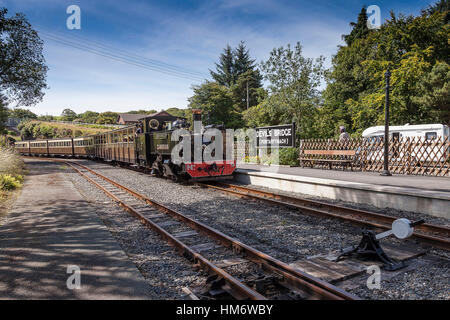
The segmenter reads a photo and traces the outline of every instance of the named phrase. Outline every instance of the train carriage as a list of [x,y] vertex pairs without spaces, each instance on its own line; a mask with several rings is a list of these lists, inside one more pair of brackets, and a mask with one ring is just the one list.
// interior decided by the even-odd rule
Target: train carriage
[[93,141],[93,137],[78,137],[80,138],[75,138],[73,139],[73,143],[74,155],[79,156],[89,156],[93,155],[93,149],[92,151]]
[[19,152],[21,154],[29,154],[30,152],[29,145],[30,147],[30,142],[28,141],[17,141],[19,142],[15,142],[14,146],[18,153]]
[[[200,160],[194,159],[194,147],[198,148],[193,141],[199,141],[195,137],[202,134],[200,151],[204,150],[207,145],[213,142],[212,137],[207,141],[201,132],[195,133],[189,131],[189,125],[185,120],[163,111],[141,119],[138,125],[125,127],[96,135],[85,137],[17,142],[16,147],[21,154],[27,154],[53,156],[74,156],[88,158],[93,158],[133,165],[151,170],[155,175],[169,177],[175,181],[181,180],[215,180],[221,178],[230,178],[236,167],[236,162],[221,156],[211,161]],[[191,137],[191,151],[192,157],[184,162],[172,161],[172,151],[180,140]],[[185,129],[185,133],[176,141],[172,141],[172,135],[177,128]],[[194,121],[201,121],[201,110],[196,110],[194,114]],[[225,138],[225,132],[223,126],[208,126],[220,130]],[[224,150],[226,150],[226,139],[224,139]]]
[[74,155],[74,153],[72,139],[59,139],[55,140],[49,140],[48,143],[48,154],[51,155],[57,155],[70,156]]
[[108,161],[115,161],[123,163],[133,164],[136,163],[135,148],[135,136],[136,126],[130,126],[95,136],[96,145],[95,146],[95,155],[97,158],[101,158]]
[[93,140],[94,138],[93,155],[94,157],[102,159],[106,159],[106,147],[107,135],[108,134],[104,133],[102,134],[94,135]]
[[48,155],[48,144],[47,140],[37,140],[35,141],[31,141],[30,143],[29,150],[30,154],[35,155]]

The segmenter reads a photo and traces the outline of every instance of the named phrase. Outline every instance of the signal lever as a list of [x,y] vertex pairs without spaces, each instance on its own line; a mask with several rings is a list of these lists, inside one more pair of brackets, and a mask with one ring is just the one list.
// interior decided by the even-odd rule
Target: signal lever
[[394,221],[390,230],[377,234],[370,230],[362,230],[362,238],[358,246],[352,246],[341,249],[339,256],[335,260],[336,262],[341,260],[343,257],[355,255],[364,259],[370,258],[374,258],[384,263],[384,269],[391,271],[397,270],[406,266],[404,262],[399,262],[394,260],[387,255],[382,248],[379,242],[380,240],[393,234],[395,236],[399,239],[405,239],[409,237],[413,234],[414,228],[416,226],[425,223],[424,219],[413,222],[405,218],[401,218]]

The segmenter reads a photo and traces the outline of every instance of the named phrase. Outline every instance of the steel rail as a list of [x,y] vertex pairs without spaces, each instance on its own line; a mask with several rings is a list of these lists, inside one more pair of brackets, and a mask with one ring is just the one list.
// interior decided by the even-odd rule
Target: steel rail
[[[173,246],[177,248],[182,255],[188,254],[193,260],[206,270],[210,270],[222,278],[237,292],[239,297],[254,300],[266,300],[266,298],[262,295],[250,288],[228,273],[215,265],[210,261],[194,250],[186,245],[155,223],[133,208],[122,201],[109,191],[86,175],[77,168],[71,163],[67,161],[63,161],[68,165],[85,179],[105,193],[109,197],[112,199],[124,209],[136,217],[144,225],[155,230]],[[91,170],[79,164],[75,163],[93,174]],[[122,187],[121,189],[129,191],[129,189]],[[133,192],[134,197],[139,194]],[[112,183],[116,186],[120,186],[116,183]],[[100,175],[96,174],[97,176],[101,177]],[[107,181],[111,183],[113,181]]]
[[[73,162],[75,164],[104,180],[152,206],[156,207],[159,210],[172,216],[178,220],[187,224],[201,233],[217,240],[224,246],[245,254],[246,258],[258,264],[264,269],[281,275],[286,283],[310,295],[310,297],[315,299],[350,300],[360,300],[358,297],[322,280],[290,266],[285,263],[259,251],[215,229],[188,217],[181,213],[126,187],[79,163]],[[146,219],[142,215],[138,213],[139,219]],[[172,237],[168,233],[166,237]],[[189,248],[183,248],[183,250],[189,250]],[[159,225],[157,230],[160,229]]]
[[[387,215],[356,209],[341,206],[313,200],[294,197],[279,194],[250,188],[239,185],[222,183],[211,184],[198,182],[197,184],[204,187],[211,188],[234,195],[239,197],[264,201],[274,204],[287,207],[301,211],[302,213],[324,217],[328,217],[340,219],[357,225],[374,227],[384,230],[390,230],[392,222],[397,218]],[[426,223],[415,227],[413,237],[440,249],[450,251],[450,228]],[[49,158],[39,158],[43,160],[47,159],[54,161],[64,162],[68,160]],[[37,158],[29,156],[22,156],[26,158]],[[139,171],[135,169],[131,168],[132,170]],[[372,221],[365,220],[372,219]],[[438,234],[437,236],[432,234]]]
[[[260,190],[239,185],[217,182],[215,183],[197,183],[198,185],[234,195],[239,197],[264,201],[273,204],[293,208],[307,214],[325,217],[335,218],[350,222],[354,224],[365,226],[369,226],[386,230],[391,229],[391,224],[396,218],[388,215],[356,209],[346,207],[308,199],[304,199],[272,192]],[[415,227],[413,237],[430,244],[438,248],[450,251],[450,228],[443,226],[439,226],[426,223]]]

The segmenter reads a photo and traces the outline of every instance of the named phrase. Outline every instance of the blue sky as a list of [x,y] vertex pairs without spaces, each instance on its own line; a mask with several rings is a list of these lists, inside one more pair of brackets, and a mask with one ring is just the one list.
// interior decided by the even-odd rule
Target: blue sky
[[[10,13],[21,12],[25,14],[36,29],[56,37],[89,46],[100,45],[110,53],[133,54],[147,58],[158,64],[170,64],[169,68],[176,71],[176,76],[147,69],[67,46],[44,37],[44,53],[49,69],[47,82],[49,87],[42,102],[29,109],[36,113],[59,115],[64,108],[69,107],[78,113],[90,110],[99,112],[108,111],[127,111],[133,109],[162,109],[172,107],[187,107],[187,98],[192,95],[191,85],[200,83],[199,79],[207,78],[223,48],[228,44],[235,46],[242,40],[246,42],[252,56],[258,62],[267,59],[272,48],[302,42],[305,56],[312,57],[325,56],[327,67],[341,40],[341,35],[350,32],[349,21],[355,21],[362,6],[376,5],[380,7],[382,20],[386,19],[391,11],[406,14],[418,14],[421,9],[434,2],[430,0],[368,1],[329,1],[247,0],[199,1],[177,0],[151,1],[135,0],[71,1],[59,0],[0,0],[0,7],[6,6]],[[74,3],[81,8],[81,30],[67,30],[66,25],[66,8]]]

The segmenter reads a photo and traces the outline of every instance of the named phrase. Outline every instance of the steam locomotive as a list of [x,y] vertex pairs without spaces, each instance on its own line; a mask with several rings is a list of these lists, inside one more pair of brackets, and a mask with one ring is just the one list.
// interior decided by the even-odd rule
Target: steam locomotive
[[[201,153],[200,159],[194,157],[196,147],[194,142],[199,140],[195,138],[201,135],[201,144],[200,148],[204,149],[212,140],[205,141],[201,132],[194,132],[188,129],[190,125],[185,119],[173,116],[166,112],[162,111],[139,120],[138,124],[90,136],[73,138],[19,141],[14,144],[16,149],[21,155],[40,156],[60,156],[99,159],[109,162],[124,164],[149,170],[153,175],[170,178],[175,181],[185,181],[194,180],[199,181],[225,179],[231,178],[236,167],[236,161],[232,159],[226,159],[225,155],[210,161],[206,161]],[[173,161],[172,150],[185,139],[190,142],[191,154],[190,158],[182,157],[183,161]],[[215,128],[221,132],[224,146],[222,150],[226,150],[227,141],[223,125]],[[193,121],[201,121],[201,110],[193,110]],[[177,129],[184,129],[184,134],[179,135],[178,139],[172,139]],[[187,150],[181,150],[181,157]]]

